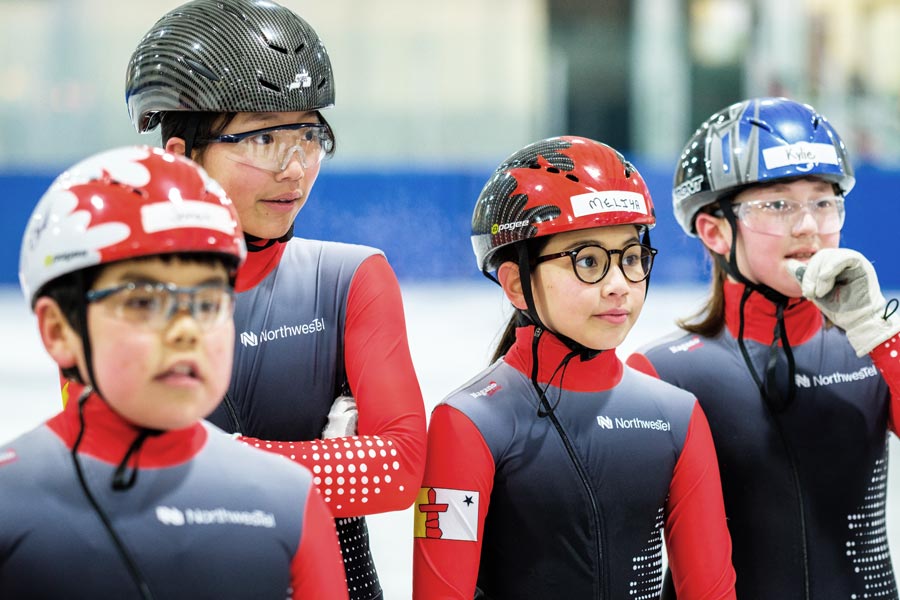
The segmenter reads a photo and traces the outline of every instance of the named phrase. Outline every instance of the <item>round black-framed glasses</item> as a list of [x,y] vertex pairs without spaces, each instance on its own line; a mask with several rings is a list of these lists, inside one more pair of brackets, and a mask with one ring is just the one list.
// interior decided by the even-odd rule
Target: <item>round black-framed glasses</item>
[[593,284],[600,282],[607,274],[614,255],[619,255],[619,268],[627,280],[634,283],[640,283],[649,277],[658,250],[649,246],[636,242],[627,245],[620,249],[608,249],[596,244],[586,244],[570,250],[537,257],[534,261],[534,266],[547,261],[565,257],[570,257],[573,270],[577,278],[584,283]]

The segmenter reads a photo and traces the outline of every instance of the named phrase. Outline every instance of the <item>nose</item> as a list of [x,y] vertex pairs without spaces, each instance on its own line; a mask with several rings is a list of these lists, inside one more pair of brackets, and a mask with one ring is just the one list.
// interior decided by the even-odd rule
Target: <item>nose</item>
[[190,294],[179,294],[172,304],[168,316],[168,322],[165,335],[168,342],[178,345],[190,345],[196,342],[201,332],[201,328],[194,314],[195,300]]
[[306,172],[305,161],[306,157],[302,149],[298,146],[294,146],[288,150],[287,154],[282,164],[282,170],[276,174],[276,180],[295,180],[303,178]]
[[805,205],[797,220],[792,227],[792,234],[797,236],[810,235],[818,233],[818,224],[809,207]]
[[611,257],[611,263],[605,275],[600,282],[601,294],[605,296],[616,295],[625,295],[630,291],[629,282],[625,276],[621,266],[621,253],[620,255]]

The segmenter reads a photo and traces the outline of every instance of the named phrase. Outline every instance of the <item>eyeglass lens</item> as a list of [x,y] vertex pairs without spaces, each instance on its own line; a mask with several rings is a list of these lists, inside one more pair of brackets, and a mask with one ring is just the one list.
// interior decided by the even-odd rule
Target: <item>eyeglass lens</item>
[[572,257],[573,266],[577,277],[585,283],[597,283],[607,274],[609,268],[612,254],[619,254],[619,266],[626,279],[635,283],[642,281],[648,276],[652,267],[653,257],[652,251],[649,247],[638,244],[632,244],[620,250],[608,250],[599,246],[586,246],[581,248]]
[[298,129],[275,129],[261,132],[256,135],[247,136],[231,146],[232,157],[239,162],[274,172],[280,172],[286,169],[295,155],[304,169],[314,166],[324,158],[330,139],[325,131],[319,127],[309,127]]
[[155,328],[163,328],[178,311],[188,309],[193,318],[202,328],[207,329],[222,323],[233,315],[234,294],[231,287],[224,284],[213,284],[187,288],[180,288],[166,284],[140,283],[128,283],[121,286],[88,292],[88,301],[98,301],[103,300],[117,317],[133,323],[145,324]]
[[783,199],[752,200],[736,204],[737,214],[743,224],[752,231],[773,235],[784,235],[790,233],[808,213],[815,222],[819,234],[831,234],[839,232],[842,228],[845,216],[843,197],[828,197],[818,199],[803,201]]

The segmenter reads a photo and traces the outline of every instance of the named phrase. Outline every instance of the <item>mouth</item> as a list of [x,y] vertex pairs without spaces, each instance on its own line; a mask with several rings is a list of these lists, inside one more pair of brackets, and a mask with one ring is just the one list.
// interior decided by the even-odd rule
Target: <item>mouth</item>
[[816,252],[816,250],[799,250],[794,252],[787,254],[785,258],[797,260],[801,262],[808,262],[811,258]]
[[190,385],[200,382],[202,379],[197,365],[188,361],[182,361],[173,365],[158,375],[156,379],[163,382],[174,385]]
[[615,309],[607,311],[594,315],[598,318],[615,324],[620,324],[625,322],[629,315],[629,311],[622,309]]

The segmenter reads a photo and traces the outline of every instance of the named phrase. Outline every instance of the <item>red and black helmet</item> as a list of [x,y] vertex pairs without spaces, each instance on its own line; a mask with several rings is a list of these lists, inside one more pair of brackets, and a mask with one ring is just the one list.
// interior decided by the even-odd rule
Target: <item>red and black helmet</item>
[[630,224],[652,228],[656,222],[654,206],[647,186],[635,167],[612,147],[584,137],[564,136],[537,141],[519,150],[501,163],[481,191],[473,212],[471,240],[479,269],[486,274],[496,270],[499,265],[496,255],[500,248],[535,238],[589,228]]

